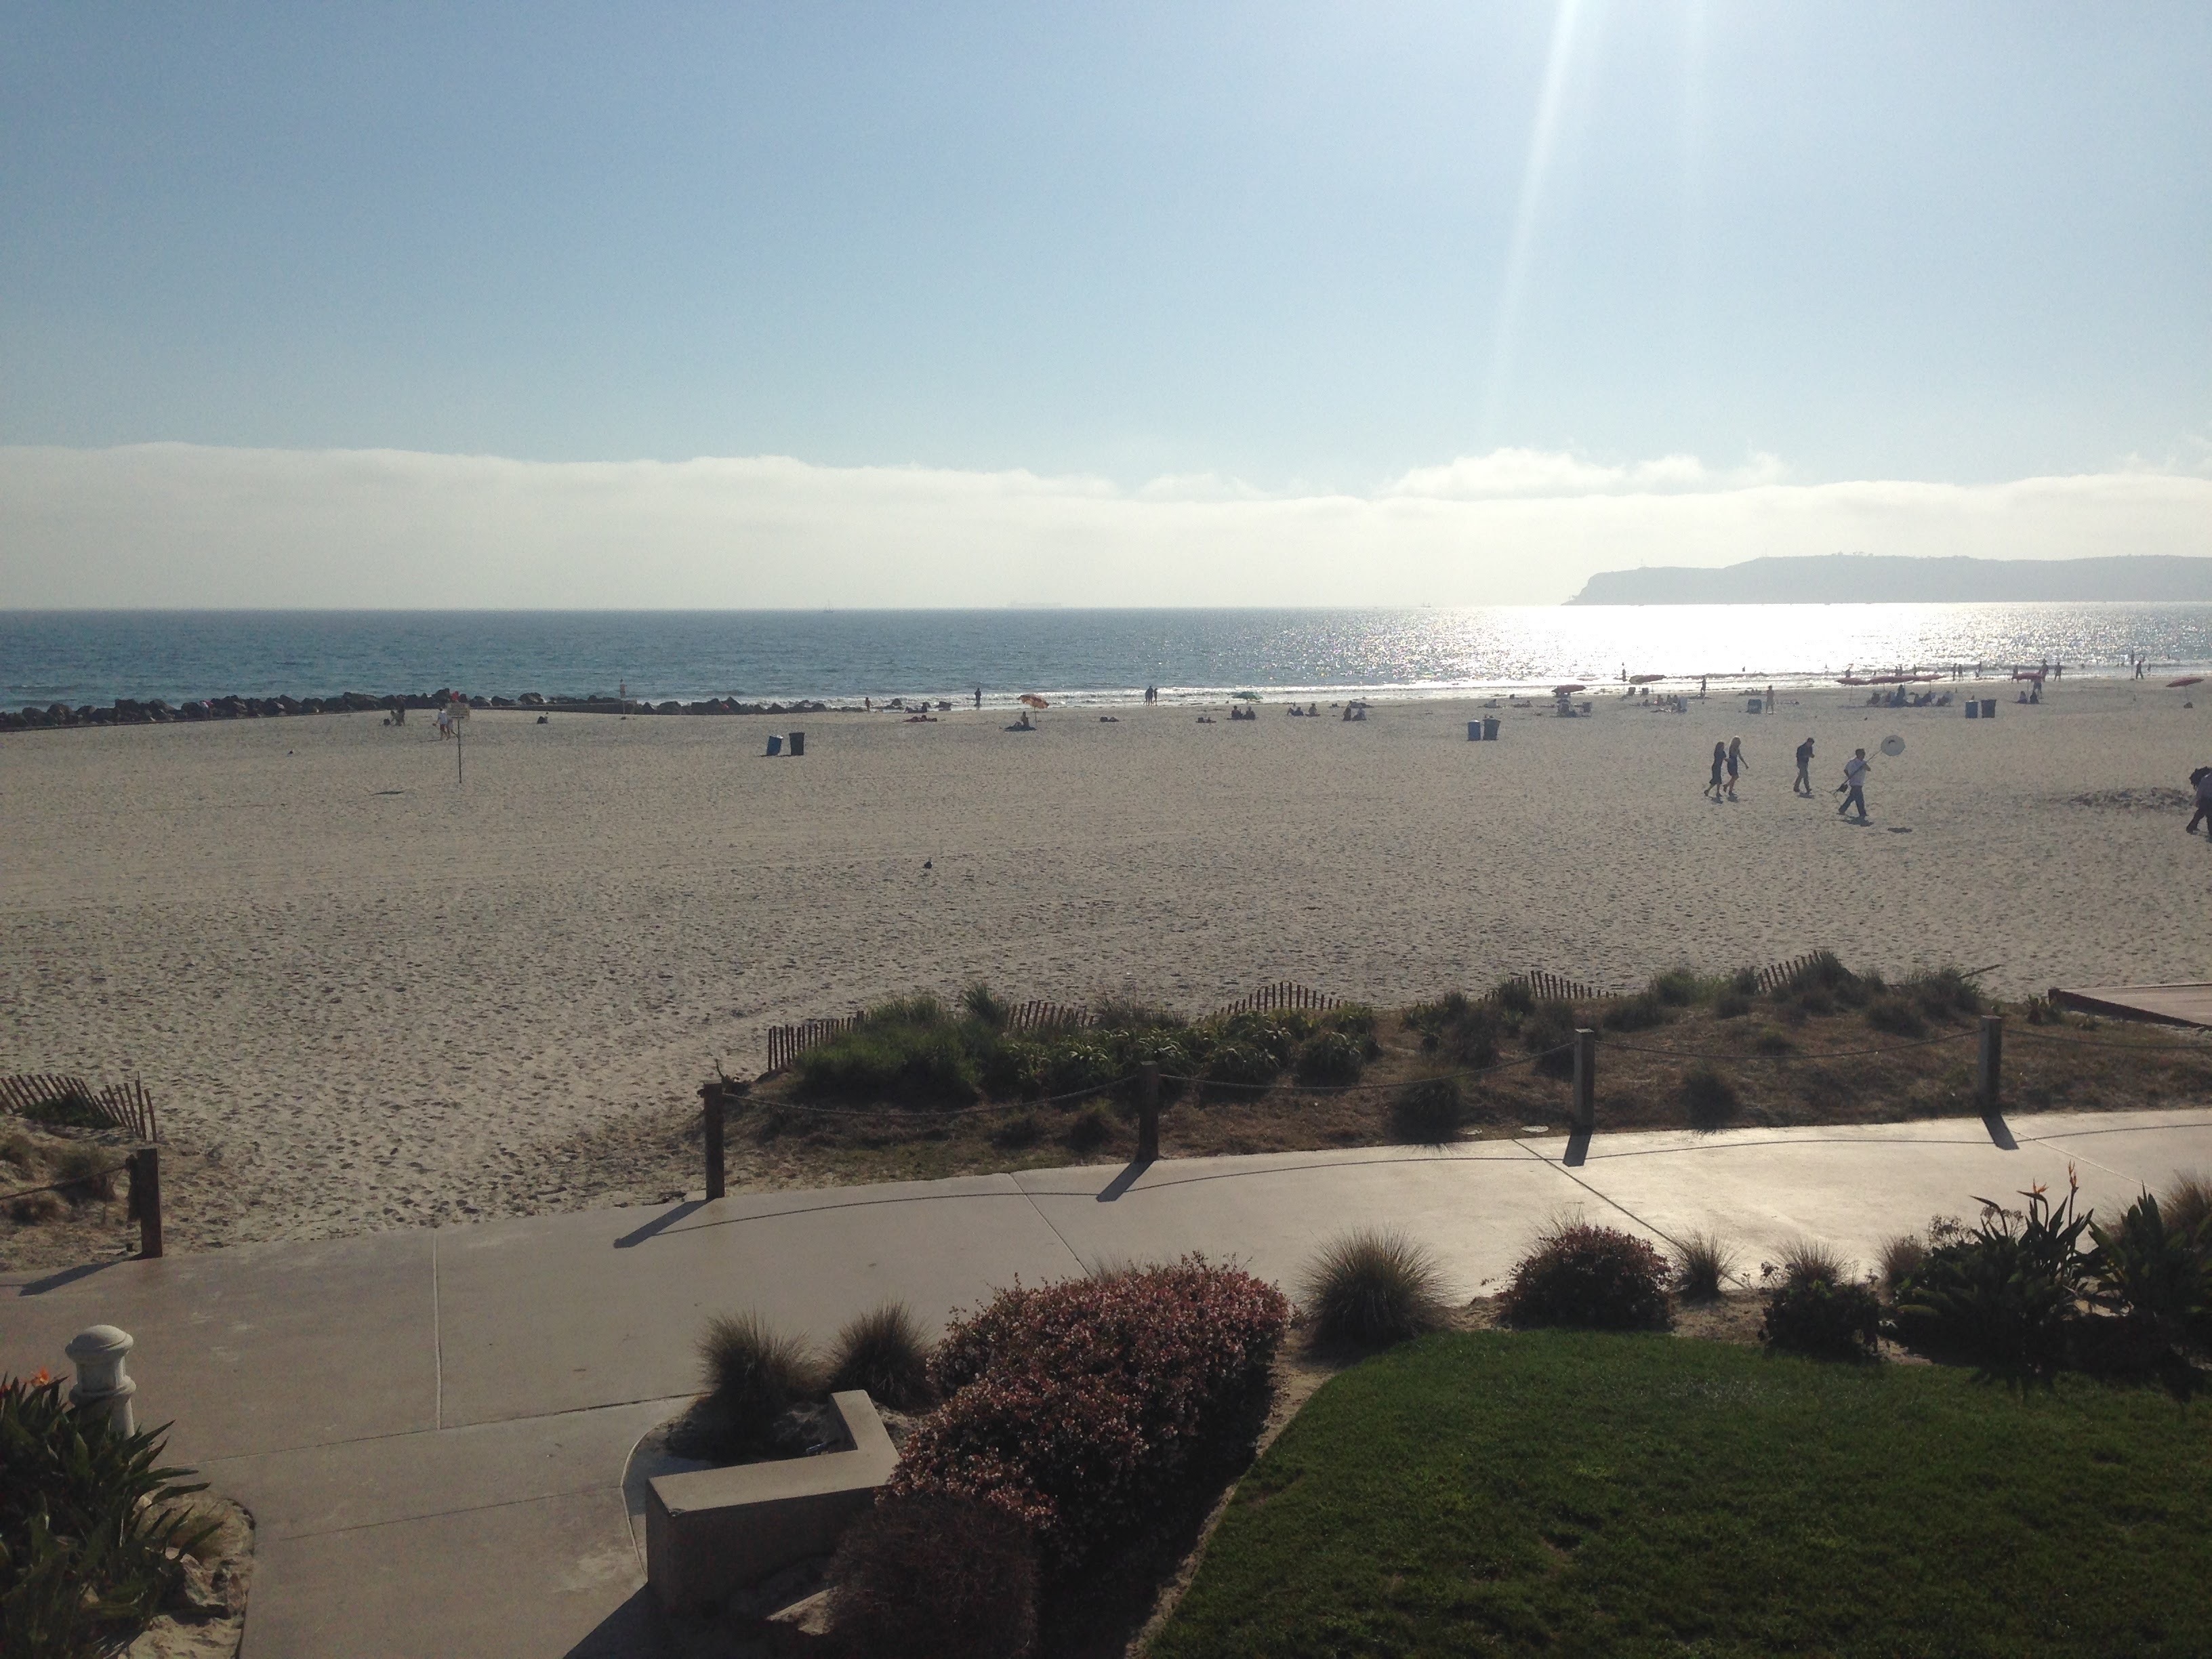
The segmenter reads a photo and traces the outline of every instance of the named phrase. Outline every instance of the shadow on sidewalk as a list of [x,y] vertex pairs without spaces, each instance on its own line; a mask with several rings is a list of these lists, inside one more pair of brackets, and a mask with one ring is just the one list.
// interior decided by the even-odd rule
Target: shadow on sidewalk
[[686,1200],[674,1206],[665,1212],[615,1241],[612,1246],[617,1249],[629,1249],[647,1241],[695,1212],[703,1207],[707,1200]]
[[1102,1203],[1115,1202],[1129,1189],[1157,1160],[1140,1157],[1133,1161],[1097,1194],[1096,1201]]

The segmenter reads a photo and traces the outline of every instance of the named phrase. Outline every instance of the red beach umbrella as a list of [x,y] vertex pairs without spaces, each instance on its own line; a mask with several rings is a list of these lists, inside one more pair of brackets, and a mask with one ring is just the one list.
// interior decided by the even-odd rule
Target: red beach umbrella
[[1555,696],[1564,696],[1586,690],[1586,686],[1581,683],[1571,683],[1553,687],[1552,694]]
[[2195,676],[2188,676],[2177,678],[2168,682],[2168,689],[2177,689],[2189,687],[2202,683],[2203,677]]
[[1018,699],[1020,702],[1036,709],[1043,709],[1049,707],[1048,700],[1036,694],[1024,694]]

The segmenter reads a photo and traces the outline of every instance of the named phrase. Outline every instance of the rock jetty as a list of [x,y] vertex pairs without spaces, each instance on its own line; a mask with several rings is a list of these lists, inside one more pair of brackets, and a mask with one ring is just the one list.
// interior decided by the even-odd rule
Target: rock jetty
[[[122,698],[109,706],[27,705],[17,710],[0,709],[0,732],[285,717],[343,713],[387,713],[398,709],[434,711],[447,705],[456,694],[449,687],[433,692],[376,696],[350,691],[324,697],[247,697],[236,695],[174,704],[158,699],[143,702]],[[749,702],[729,698],[651,702],[600,696],[550,696],[527,691],[514,698],[467,696],[462,699],[473,709],[614,714],[775,714],[860,711],[817,701]]]

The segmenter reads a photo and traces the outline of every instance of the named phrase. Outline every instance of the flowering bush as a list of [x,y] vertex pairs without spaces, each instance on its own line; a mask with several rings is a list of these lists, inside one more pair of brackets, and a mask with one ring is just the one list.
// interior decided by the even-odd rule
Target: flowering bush
[[931,1359],[931,1378],[946,1402],[915,1428],[887,1490],[890,1496],[933,1492],[993,1504],[1024,1522],[1048,1565],[1065,1569],[1097,1545],[1132,1530],[1176,1484],[1237,1442],[1266,1388],[1267,1370],[1287,1323],[1289,1306],[1279,1291],[1244,1272],[1191,1257],[1176,1264],[1039,1287],[1014,1286],[949,1329]]
[[1574,1221],[1555,1225],[1539,1237],[1536,1248],[1517,1263],[1499,1300],[1506,1322],[1516,1325],[1564,1324],[1606,1328],[1664,1328],[1669,1322],[1668,1263],[1653,1246],[1624,1231]]

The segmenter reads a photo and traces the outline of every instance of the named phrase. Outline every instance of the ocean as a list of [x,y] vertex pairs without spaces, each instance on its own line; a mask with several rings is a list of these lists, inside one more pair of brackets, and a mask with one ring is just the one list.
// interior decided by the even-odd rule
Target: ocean
[[1072,610],[578,612],[0,611],[0,707],[256,696],[428,691],[450,687],[477,696],[628,696],[648,700],[965,697],[980,685],[991,702],[1034,692],[1058,701],[1107,704],[1135,700],[1152,684],[1169,701],[1203,701],[1245,689],[1275,696],[1400,697],[1616,682],[1625,674],[1805,684],[1846,672],[1981,664],[1990,671],[2062,659],[2069,673],[2121,674],[2141,655],[2164,678],[2212,663],[2212,605],[2058,604],[1739,605],[1352,610]]

